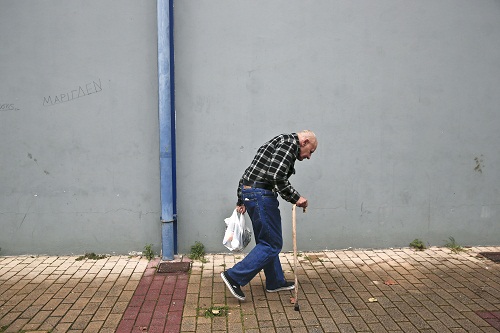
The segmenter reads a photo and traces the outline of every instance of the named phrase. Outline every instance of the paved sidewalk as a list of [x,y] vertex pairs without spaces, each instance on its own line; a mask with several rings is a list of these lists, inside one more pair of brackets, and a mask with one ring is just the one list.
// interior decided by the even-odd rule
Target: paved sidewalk
[[[500,247],[486,248],[470,248],[465,252],[453,253],[447,248],[433,248],[418,252],[408,249],[330,251],[326,252],[302,253],[299,259],[298,276],[300,287],[298,297],[301,312],[295,311],[290,299],[294,292],[266,293],[264,289],[264,277],[262,272],[242,289],[246,295],[246,301],[240,302],[231,295],[220,278],[220,272],[234,265],[240,258],[236,255],[209,255],[207,263],[194,262],[189,282],[182,323],[181,332],[244,332],[248,333],[281,332],[437,332],[500,332],[500,264],[477,256],[479,252],[500,252]],[[281,259],[287,279],[293,280],[293,253],[281,254]],[[204,316],[205,312],[215,307],[228,307],[228,316],[211,318]]]
[[78,261],[76,257],[44,257],[21,256],[17,257],[0,257],[0,332],[27,332],[32,331],[41,332],[115,332],[148,264],[148,260],[137,257],[116,256],[98,260],[89,259]]
[[[500,264],[478,256],[478,252],[500,252],[500,247],[477,247],[455,254],[448,249],[435,247],[422,251],[406,249],[328,251],[300,254],[298,271],[300,312],[295,311],[290,299],[294,292],[265,293],[262,272],[243,288],[248,300],[240,303],[231,295],[220,278],[220,273],[242,259],[242,254],[212,254],[206,256],[207,262],[194,261],[191,273],[157,273],[155,269],[159,259],[151,262],[139,257],[115,256],[104,259],[75,261],[76,257],[0,257],[0,332],[35,332],[39,333],[74,332],[150,332],[310,332],[500,332]],[[286,276],[289,280],[293,279],[293,254],[284,252],[281,257]],[[222,316],[206,317],[205,312],[216,314],[218,310]]]

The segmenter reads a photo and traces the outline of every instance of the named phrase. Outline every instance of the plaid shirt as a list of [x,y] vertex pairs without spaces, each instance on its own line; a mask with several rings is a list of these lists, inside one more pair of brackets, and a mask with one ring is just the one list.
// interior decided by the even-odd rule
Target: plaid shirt
[[241,188],[244,180],[253,182],[256,181],[271,184],[283,199],[292,203],[296,203],[301,195],[293,188],[288,179],[291,175],[295,173],[294,165],[300,150],[299,139],[296,133],[290,134],[282,134],[273,138],[259,148],[251,164],[245,171],[239,182],[237,193],[238,201],[238,206],[243,204],[241,196]]

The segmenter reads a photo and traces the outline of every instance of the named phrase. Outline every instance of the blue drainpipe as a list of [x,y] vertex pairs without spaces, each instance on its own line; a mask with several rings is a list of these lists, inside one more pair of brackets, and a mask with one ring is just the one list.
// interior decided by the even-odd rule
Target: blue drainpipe
[[162,260],[173,260],[177,249],[177,236],[176,197],[176,185],[175,181],[176,177],[175,160],[175,111],[174,88],[174,64],[173,31],[173,0],[157,0],[158,51],[159,106],[160,150],[161,214],[160,218],[162,227]]

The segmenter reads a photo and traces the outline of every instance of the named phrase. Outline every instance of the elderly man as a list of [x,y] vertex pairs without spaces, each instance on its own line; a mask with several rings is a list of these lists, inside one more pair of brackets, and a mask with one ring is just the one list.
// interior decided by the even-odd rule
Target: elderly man
[[236,209],[243,214],[247,211],[252,222],[256,245],[243,260],[230,269],[221,273],[221,277],[234,297],[242,301],[246,299],[241,287],[249,283],[251,279],[263,269],[266,277],[266,292],[275,292],[295,289],[294,283],[286,281],[284,275],[279,258],[279,254],[283,245],[281,220],[277,196],[278,192],[283,199],[305,209],[308,205],[307,199],[303,197],[293,188],[288,179],[295,172],[294,165],[296,160],[310,159],[317,147],[316,135],[311,131],[305,130],[297,133],[278,135],[259,148],[251,164],[245,171],[239,183],[237,194],[238,200]]

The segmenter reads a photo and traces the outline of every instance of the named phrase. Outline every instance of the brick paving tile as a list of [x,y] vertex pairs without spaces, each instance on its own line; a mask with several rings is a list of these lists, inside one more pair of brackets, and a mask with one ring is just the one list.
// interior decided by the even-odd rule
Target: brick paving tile
[[[9,325],[8,325],[6,330],[5,331],[6,333],[13,332],[19,332],[28,322],[28,320],[26,319],[17,319]],[[3,327],[5,327],[4,325]]]
[[73,323],[71,327],[73,328],[71,329],[77,329],[84,330],[90,322],[92,318],[92,315],[79,315]]
[[120,314],[113,314],[111,313],[106,319],[103,325],[104,328],[116,329],[117,328],[122,317],[122,315]]
[[[50,330],[54,328],[59,322],[61,318],[62,317],[49,317],[43,322],[44,323],[37,328],[40,330]],[[26,331],[26,328],[25,329]]]

